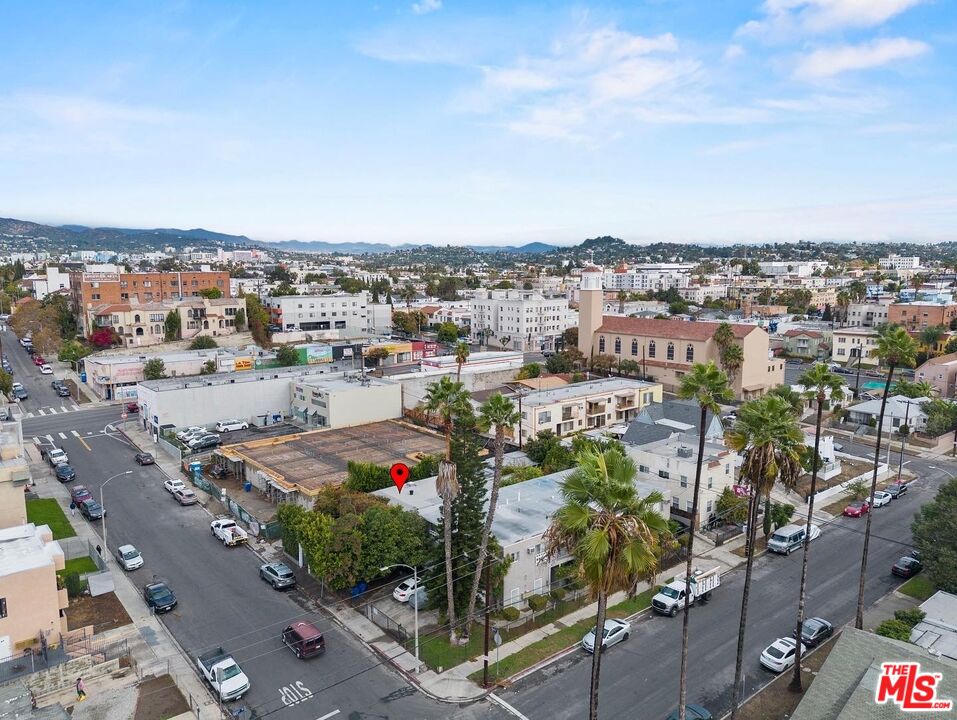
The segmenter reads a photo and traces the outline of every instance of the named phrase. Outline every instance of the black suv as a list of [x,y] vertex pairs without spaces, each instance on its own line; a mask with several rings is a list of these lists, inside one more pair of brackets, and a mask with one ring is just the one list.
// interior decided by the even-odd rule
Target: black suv
[[892,497],[892,498],[897,499],[907,492],[907,485],[903,483],[895,483],[888,485],[884,490],[889,493]]
[[74,469],[68,464],[62,464],[55,467],[55,477],[62,483],[68,482],[76,479],[76,474]]
[[105,514],[105,510],[96,500],[90,499],[84,501],[79,504],[79,509],[82,515],[89,520],[101,520]]
[[170,611],[176,606],[178,601],[173,593],[165,583],[161,582],[156,582],[145,585],[143,591],[145,600],[149,607],[153,609],[156,613]]

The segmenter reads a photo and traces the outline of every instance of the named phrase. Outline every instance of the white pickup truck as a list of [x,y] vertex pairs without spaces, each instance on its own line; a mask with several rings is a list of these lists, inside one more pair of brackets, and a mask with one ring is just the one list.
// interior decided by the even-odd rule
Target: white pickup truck
[[250,681],[232,657],[220,647],[197,657],[197,664],[203,677],[223,703],[241,698],[250,688]]
[[219,518],[214,520],[210,524],[210,530],[212,535],[222,541],[224,545],[229,546],[237,545],[245,542],[249,539],[247,533],[232,520],[227,518]]
[[[683,574],[675,577],[673,581],[661,587],[659,591],[652,599],[652,607],[656,612],[674,617],[679,611],[684,609],[686,584],[686,578]],[[690,586],[690,604],[694,605],[696,601],[708,602],[712,591],[720,586],[720,567],[715,567],[707,571],[693,570]]]

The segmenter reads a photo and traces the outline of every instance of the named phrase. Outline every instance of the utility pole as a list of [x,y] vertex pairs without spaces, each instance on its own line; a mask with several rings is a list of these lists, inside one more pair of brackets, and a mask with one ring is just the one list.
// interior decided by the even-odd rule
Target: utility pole
[[490,562],[486,562],[485,571],[485,615],[484,638],[483,682],[483,687],[488,687],[488,670],[489,664],[488,659],[490,639],[491,592]]

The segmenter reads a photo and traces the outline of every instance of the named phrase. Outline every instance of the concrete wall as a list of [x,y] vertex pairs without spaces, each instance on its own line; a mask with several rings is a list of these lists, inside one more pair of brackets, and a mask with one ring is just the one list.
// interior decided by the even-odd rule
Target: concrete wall
[[356,388],[348,391],[334,391],[329,393],[329,427],[334,428],[348,427],[402,417],[402,387],[397,384],[361,386],[357,384]]
[[[455,373],[454,369],[448,373],[437,372],[396,376],[390,376],[389,379],[400,383],[402,387],[402,408],[407,409],[414,408],[424,400],[429,384],[438,381],[443,374],[451,375],[453,380]],[[518,371],[511,369],[496,371],[469,373],[464,371],[460,379],[468,391],[473,392],[491,389],[513,381]]]

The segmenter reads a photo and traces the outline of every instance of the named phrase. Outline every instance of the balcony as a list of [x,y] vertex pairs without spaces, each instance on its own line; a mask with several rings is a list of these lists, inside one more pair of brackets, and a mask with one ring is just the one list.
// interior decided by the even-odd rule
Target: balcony
[[601,415],[605,414],[605,410],[606,406],[604,400],[600,403],[590,401],[586,403],[586,415],[590,416],[597,415]]

